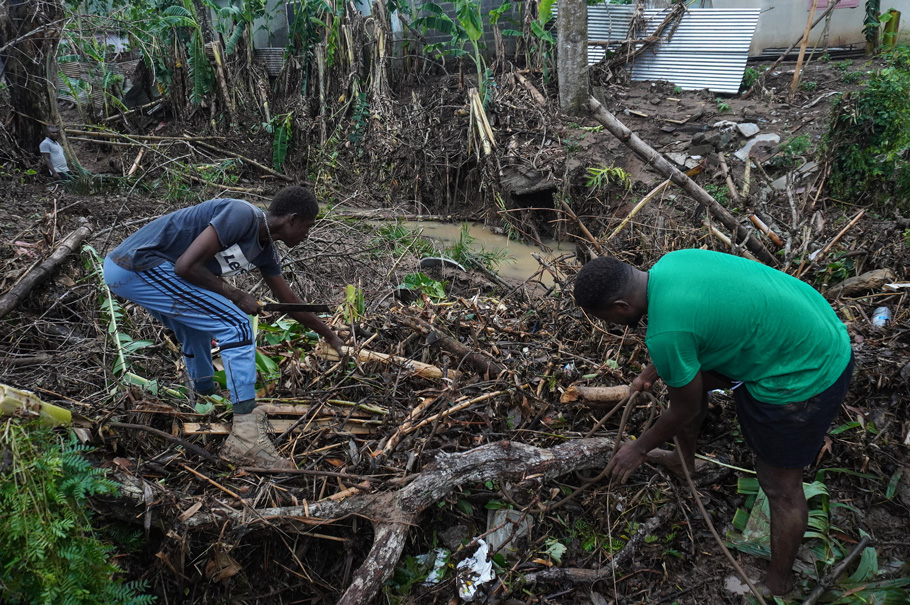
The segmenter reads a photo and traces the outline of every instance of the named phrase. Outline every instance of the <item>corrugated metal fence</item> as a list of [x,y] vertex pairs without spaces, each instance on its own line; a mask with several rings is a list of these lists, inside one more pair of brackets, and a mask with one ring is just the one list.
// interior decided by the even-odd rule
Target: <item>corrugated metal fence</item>
[[[760,13],[759,8],[727,9],[707,9],[691,8],[683,15],[678,25],[668,42],[666,33],[660,43],[647,50],[632,63],[631,76],[634,81],[655,80],[669,81],[686,90],[708,89],[720,93],[738,93],[748,57],[748,53]],[[633,9],[627,6],[600,5],[588,7],[588,41],[619,43],[627,38]],[[653,33],[666,17],[667,9],[644,10],[645,30],[633,33],[632,38],[640,38]],[[604,46],[589,46],[588,64],[595,64],[603,58],[605,50]]]

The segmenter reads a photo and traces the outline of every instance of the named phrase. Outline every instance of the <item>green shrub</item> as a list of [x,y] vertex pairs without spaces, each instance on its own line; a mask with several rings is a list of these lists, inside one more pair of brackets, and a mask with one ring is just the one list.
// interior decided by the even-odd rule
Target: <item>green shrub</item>
[[761,73],[760,70],[753,67],[747,67],[744,72],[740,88],[741,90],[745,89],[746,90],[750,89],[757,80]]
[[910,47],[906,44],[898,44],[882,54],[882,58],[889,67],[894,67],[910,71]]
[[805,91],[815,91],[817,88],[817,81],[804,81],[800,84],[800,88]]
[[0,428],[0,449],[8,466],[0,476],[0,603],[73,604],[119,604],[142,605],[154,602],[154,597],[138,594],[146,585],[138,582],[124,583],[115,576],[122,571],[112,560],[113,547],[98,538],[92,525],[88,498],[97,494],[114,494],[117,486],[105,478],[105,471],[93,467],[85,457],[88,448],[78,443],[72,432],[66,437],[48,428],[22,424],[8,419]]
[[[871,195],[873,203],[884,199],[893,194],[906,195],[910,190],[910,178],[904,151],[910,146],[910,71],[897,63],[872,75],[866,87],[860,90],[846,93],[834,101],[831,121],[823,142],[824,152],[831,166],[830,184],[833,197],[847,201],[855,201],[865,193]],[[910,201],[905,198],[899,203],[910,208]]]

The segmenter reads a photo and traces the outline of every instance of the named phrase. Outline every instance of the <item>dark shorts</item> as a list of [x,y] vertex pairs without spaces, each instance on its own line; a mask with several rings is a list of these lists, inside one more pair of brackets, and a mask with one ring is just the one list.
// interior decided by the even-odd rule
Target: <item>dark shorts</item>
[[818,395],[804,401],[782,404],[769,404],[756,400],[743,385],[733,390],[738,418],[746,442],[758,458],[769,465],[781,468],[802,468],[811,464],[820,450],[825,436],[841,407],[853,373],[854,359],[852,353],[848,366],[834,384]]

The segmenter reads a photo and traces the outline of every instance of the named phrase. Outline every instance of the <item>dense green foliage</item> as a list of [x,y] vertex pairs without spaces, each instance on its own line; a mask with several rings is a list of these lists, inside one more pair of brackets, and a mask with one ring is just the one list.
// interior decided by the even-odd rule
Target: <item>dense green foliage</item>
[[907,151],[910,146],[910,47],[899,46],[885,55],[886,67],[871,75],[865,88],[844,94],[834,102],[830,126],[824,140],[824,149],[831,166],[830,184],[832,197],[849,202],[863,201],[874,204],[884,203],[891,197],[899,207],[910,208],[910,159]]
[[89,448],[79,444],[73,434],[60,434],[48,428],[21,424],[14,420],[7,420],[0,428],[0,443],[7,466],[0,476],[0,600],[4,603],[40,603],[49,605],[80,604],[126,604],[141,605],[154,602],[154,598],[139,594],[145,584],[136,582],[123,583],[115,577],[122,570],[112,562],[113,548],[96,537],[88,500],[92,495],[116,493],[116,485],[107,479],[103,470],[93,467],[85,456]]

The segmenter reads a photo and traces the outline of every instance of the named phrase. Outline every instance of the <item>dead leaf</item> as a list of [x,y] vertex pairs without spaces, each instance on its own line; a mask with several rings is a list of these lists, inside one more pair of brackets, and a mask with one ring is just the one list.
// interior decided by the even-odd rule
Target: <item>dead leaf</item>
[[128,459],[121,457],[117,457],[113,459],[113,463],[125,471],[129,471],[133,469],[133,463]]
[[193,505],[185,511],[179,515],[178,520],[180,523],[184,522],[193,516],[197,512],[199,511],[203,504],[202,501],[198,501]]
[[241,571],[241,566],[225,551],[218,549],[212,559],[207,563],[205,571],[207,579],[216,582],[232,577]]
[[817,457],[816,461],[816,465],[818,464],[826,452],[830,453],[832,452],[831,447],[833,442],[830,437],[826,435],[824,438],[824,443]]

